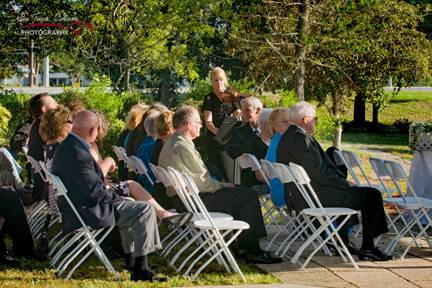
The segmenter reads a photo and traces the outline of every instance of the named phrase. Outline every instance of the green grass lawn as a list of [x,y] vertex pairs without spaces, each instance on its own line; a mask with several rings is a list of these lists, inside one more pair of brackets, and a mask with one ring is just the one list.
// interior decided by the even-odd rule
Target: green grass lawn
[[[56,271],[50,267],[48,262],[42,263],[23,260],[21,269],[6,269],[0,270],[0,288],[11,287],[17,288],[38,287],[98,287],[102,288],[121,287],[172,287],[193,286],[216,285],[224,285],[243,284],[241,278],[236,273],[228,274],[222,267],[215,263],[211,263],[199,276],[197,280],[192,281],[180,275],[170,268],[167,262],[161,257],[153,254],[150,258],[150,262],[153,268],[159,275],[169,277],[169,281],[165,283],[136,282],[130,281],[130,273],[122,269],[123,261],[119,260],[112,261],[113,265],[120,274],[121,280],[117,281],[94,256],[82,265],[73,275],[71,280],[67,281],[57,276]],[[281,283],[277,278],[252,265],[248,265],[242,261],[238,261],[240,267],[246,279],[248,284],[266,284]]]
[[[394,96],[383,110],[379,112],[379,122],[383,124],[393,124],[396,120],[405,118],[412,122],[417,122],[432,121],[432,92],[422,91],[401,91],[398,95]],[[344,114],[345,119],[352,119],[354,105],[353,100]],[[372,121],[372,104],[367,103],[366,108],[366,121]]]

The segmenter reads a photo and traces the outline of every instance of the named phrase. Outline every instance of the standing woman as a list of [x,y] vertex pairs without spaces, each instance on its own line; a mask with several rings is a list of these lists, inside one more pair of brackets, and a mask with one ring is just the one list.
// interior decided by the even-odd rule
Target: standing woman
[[222,161],[221,153],[224,148],[213,138],[218,134],[220,126],[226,117],[240,115],[240,110],[239,103],[223,101],[222,94],[227,90],[228,82],[225,72],[221,67],[215,67],[210,73],[210,78],[213,90],[205,97],[202,107],[204,115],[204,120],[208,133],[207,132],[206,150],[209,162],[215,166],[223,174],[225,174],[225,170]]

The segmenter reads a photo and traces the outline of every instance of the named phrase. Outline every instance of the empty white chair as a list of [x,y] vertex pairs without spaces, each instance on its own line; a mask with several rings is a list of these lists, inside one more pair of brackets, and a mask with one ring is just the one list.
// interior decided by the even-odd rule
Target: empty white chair
[[[387,253],[391,253],[396,245],[402,238],[408,234],[412,237],[412,241],[410,243],[405,249],[401,256],[402,260],[404,258],[413,244],[415,244],[420,237],[424,237],[432,249],[432,245],[430,237],[427,233],[428,228],[432,226],[432,222],[428,212],[432,207],[432,199],[422,197],[418,197],[408,180],[408,175],[403,168],[401,164],[393,161],[385,160],[384,162],[384,166],[388,173],[395,187],[399,193],[400,197],[393,197],[385,200],[393,204],[400,209],[399,212],[406,210],[408,214],[406,218],[405,215],[401,215],[401,221],[403,218],[404,227],[399,232],[397,236],[390,242],[385,251]],[[422,226],[421,219],[423,216],[426,220],[426,224]],[[418,227],[419,232],[411,231],[414,226]],[[402,187],[404,186],[408,188],[404,190]]]

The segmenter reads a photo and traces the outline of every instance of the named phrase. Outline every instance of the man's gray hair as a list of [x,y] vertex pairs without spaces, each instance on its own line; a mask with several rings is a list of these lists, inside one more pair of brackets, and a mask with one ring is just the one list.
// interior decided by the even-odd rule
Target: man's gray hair
[[174,113],[172,121],[173,127],[176,130],[183,127],[189,123],[190,123],[194,114],[199,112],[194,107],[190,106],[180,106],[182,107],[178,108],[176,112]]
[[155,124],[156,118],[160,115],[160,111],[156,111],[148,115],[144,121],[144,128],[148,136],[156,137],[157,135],[157,130]]
[[315,107],[311,104],[305,101],[301,101],[291,107],[290,112],[290,120],[294,123],[298,123],[306,116],[313,116],[316,114],[315,109]]
[[251,106],[256,109],[258,108],[258,109],[262,110],[263,106],[263,104],[260,99],[259,99],[256,97],[248,97],[243,99],[242,99],[240,103],[242,108],[245,107]]

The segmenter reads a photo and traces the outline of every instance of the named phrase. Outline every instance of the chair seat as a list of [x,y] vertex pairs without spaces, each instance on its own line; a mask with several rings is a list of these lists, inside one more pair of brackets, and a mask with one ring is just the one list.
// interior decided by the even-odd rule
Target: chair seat
[[[216,219],[212,221],[215,223],[217,229],[220,230],[240,230],[249,229],[249,224],[243,221],[231,220]],[[193,225],[198,228],[206,230],[210,230],[214,229],[210,222],[206,220],[199,220],[194,222],[193,221]]]
[[[209,212],[209,216],[210,215],[212,219],[232,220],[233,220],[233,217],[230,215],[225,213],[217,212]],[[192,218],[191,221],[193,222],[205,219],[205,216],[200,213],[195,213]]]
[[307,208],[302,210],[302,214],[303,213],[307,215],[314,216],[317,216],[315,217],[327,215],[329,216],[346,215],[353,215],[358,213],[354,210],[349,208],[335,207],[324,207],[324,210],[325,214],[323,214],[322,210],[319,208]]
[[414,197],[399,197],[395,198],[388,198],[382,199],[387,203],[389,203],[397,205],[400,207],[407,209],[416,209],[424,207],[425,208],[432,208],[432,199],[430,199],[422,197],[417,197],[417,199]]

